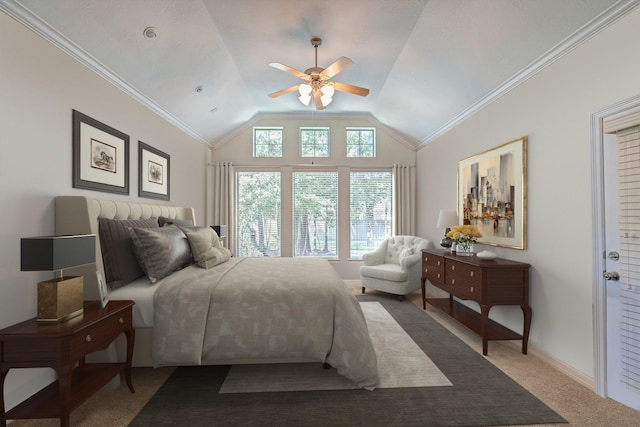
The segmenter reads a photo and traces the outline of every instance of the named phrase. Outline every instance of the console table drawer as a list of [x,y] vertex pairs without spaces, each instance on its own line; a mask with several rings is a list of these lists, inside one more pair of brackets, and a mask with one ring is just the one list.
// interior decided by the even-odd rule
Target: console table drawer
[[423,273],[428,280],[432,282],[443,283],[444,281],[444,270],[445,262],[444,258],[436,255],[429,254],[423,253]]

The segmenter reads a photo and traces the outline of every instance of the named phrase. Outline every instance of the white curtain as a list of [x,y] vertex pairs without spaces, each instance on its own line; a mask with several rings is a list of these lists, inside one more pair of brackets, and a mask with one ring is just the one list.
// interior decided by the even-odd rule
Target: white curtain
[[224,244],[235,254],[235,242],[234,205],[234,168],[232,162],[217,162],[211,164],[212,170],[212,225],[227,225],[227,234]]
[[415,235],[415,181],[414,166],[395,164],[392,169],[393,173],[393,205],[394,219],[392,231],[392,235]]

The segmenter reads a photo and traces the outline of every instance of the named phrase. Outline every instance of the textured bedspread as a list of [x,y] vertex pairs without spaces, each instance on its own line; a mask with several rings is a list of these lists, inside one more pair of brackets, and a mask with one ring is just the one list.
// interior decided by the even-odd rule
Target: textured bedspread
[[153,337],[153,358],[158,365],[198,365],[222,359],[308,358],[329,363],[341,374],[361,387],[372,388],[378,383],[377,360],[359,303],[350,293],[337,273],[327,260],[298,258],[234,258],[209,270],[193,267],[164,279],[154,296],[155,311]]

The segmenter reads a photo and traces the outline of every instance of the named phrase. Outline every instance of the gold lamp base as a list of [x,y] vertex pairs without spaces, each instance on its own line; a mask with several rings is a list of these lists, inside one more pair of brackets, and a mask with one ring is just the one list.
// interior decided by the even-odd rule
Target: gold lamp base
[[60,323],[82,314],[83,312],[83,276],[76,277],[64,277],[38,283],[38,312],[37,319],[38,323]]

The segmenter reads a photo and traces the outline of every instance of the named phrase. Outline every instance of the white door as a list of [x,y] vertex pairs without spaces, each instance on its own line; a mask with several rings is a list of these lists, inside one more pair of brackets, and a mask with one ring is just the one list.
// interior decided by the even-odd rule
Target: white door
[[[620,214],[620,206],[618,169],[619,161],[617,136],[612,134],[605,134],[603,152],[604,163],[605,243],[606,247],[604,252],[605,260],[606,298],[606,390],[609,397],[635,409],[640,410],[640,286],[636,285],[640,273],[628,272],[633,269],[628,267],[626,254],[629,250],[628,239],[620,239],[619,220],[625,216]],[[634,167],[640,168],[640,158]],[[628,200],[623,191],[622,198]]]

